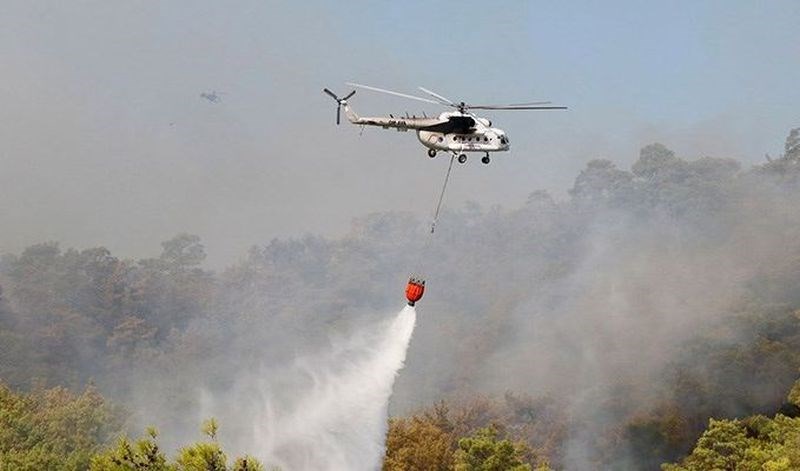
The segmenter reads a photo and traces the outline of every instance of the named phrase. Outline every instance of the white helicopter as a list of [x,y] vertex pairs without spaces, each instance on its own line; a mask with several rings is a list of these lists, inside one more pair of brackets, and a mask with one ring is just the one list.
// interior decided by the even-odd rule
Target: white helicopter
[[354,112],[347,101],[355,94],[355,90],[341,99],[326,87],[323,92],[331,96],[337,103],[336,124],[340,124],[340,111],[343,106],[347,118],[351,123],[361,126],[378,126],[385,129],[394,128],[400,131],[416,130],[418,138],[423,145],[428,148],[428,156],[432,158],[440,151],[451,153],[462,165],[467,159],[466,152],[482,152],[486,154],[481,159],[484,164],[490,163],[489,152],[509,151],[511,145],[508,136],[501,128],[492,127],[492,122],[488,119],[476,116],[469,110],[559,110],[568,108],[561,106],[545,106],[551,102],[537,102],[502,105],[473,105],[462,102],[456,103],[430,90],[419,87],[422,92],[434,98],[430,99],[365,85],[347,82],[347,84],[359,88],[429,103],[451,107],[456,110],[441,113],[438,117],[414,116],[396,117],[390,114],[389,117],[361,117]]

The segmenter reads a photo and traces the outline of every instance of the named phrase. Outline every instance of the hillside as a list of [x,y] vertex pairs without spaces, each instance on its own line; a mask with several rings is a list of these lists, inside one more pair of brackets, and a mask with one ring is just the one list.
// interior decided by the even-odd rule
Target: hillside
[[[18,392],[60,385],[79,392],[90,382],[105,396],[131,412],[128,429],[132,435],[153,424],[162,431],[163,447],[171,450],[196,439],[198,421],[213,414],[223,425],[222,441],[236,454],[258,451],[251,433],[254,417],[264,418],[256,399],[266,380],[286,385],[285,368],[300,348],[312,352],[348,335],[356,326],[382,319],[402,305],[404,280],[420,258],[429,281],[405,367],[394,390],[389,448],[400,429],[439,433],[416,424],[414,417],[430,417],[442,399],[464,425],[456,433],[439,423],[454,454],[462,437],[524,443],[528,462],[566,469],[652,469],[689,453],[711,418],[723,420],[754,415],[772,416],[782,408],[800,367],[800,205],[800,129],[793,130],[786,141],[784,156],[747,170],[730,158],[682,159],[660,144],[647,145],[629,171],[608,160],[590,160],[563,201],[537,190],[518,208],[483,208],[476,203],[444,212],[432,246],[423,243],[427,222],[405,213],[376,213],[354,221],[350,234],[338,239],[311,236],[273,241],[254,248],[219,274],[203,269],[205,250],[198,236],[182,234],[164,243],[160,256],[136,260],[120,259],[104,248],[64,249],[54,242],[38,243],[0,260],[0,379]],[[701,441],[724,435],[716,421]],[[719,422],[741,430],[752,422]]]

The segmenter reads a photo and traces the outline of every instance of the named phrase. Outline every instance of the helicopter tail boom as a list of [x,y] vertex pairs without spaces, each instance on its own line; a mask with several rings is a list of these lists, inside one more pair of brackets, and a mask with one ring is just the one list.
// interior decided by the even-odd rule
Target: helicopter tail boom
[[348,103],[344,102],[342,104],[345,114],[345,115],[350,122],[354,124],[359,124],[360,117],[356,114],[354,110],[350,107]]

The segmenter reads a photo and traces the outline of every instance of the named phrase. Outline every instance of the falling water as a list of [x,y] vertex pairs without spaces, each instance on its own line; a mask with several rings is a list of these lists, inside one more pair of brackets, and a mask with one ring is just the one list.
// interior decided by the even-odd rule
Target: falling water
[[384,451],[389,399],[395,379],[404,362],[416,319],[415,309],[407,305],[398,315],[376,327],[367,328],[326,352],[298,360],[292,369],[294,378],[302,378],[302,385],[289,388],[282,387],[280,396],[267,377],[262,388],[263,412],[255,417],[254,436],[261,449],[264,460],[270,466],[279,466],[283,471],[324,470],[336,471],[371,470],[379,469]]

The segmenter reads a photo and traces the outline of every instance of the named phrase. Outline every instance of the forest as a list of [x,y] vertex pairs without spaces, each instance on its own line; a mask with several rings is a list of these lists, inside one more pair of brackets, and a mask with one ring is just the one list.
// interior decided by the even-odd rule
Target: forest
[[394,386],[384,470],[663,469],[667,471],[718,469],[800,469],[800,452],[800,278],[800,127],[789,132],[783,154],[746,169],[733,158],[682,158],[660,143],[646,146],[628,171],[605,159],[589,161],[563,199],[537,189],[518,208],[482,207],[475,202],[444,211],[433,244],[422,244],[429,222],[402,212],[373,213],[354,220],[350,232],[339,239],[308,235],[256,245],[219,273],[204,268],[205,249],[199,236],[179,233],[150,258],[122,259],[103,247],[67,248],[49,240],[0,258],[0,469],[187,470],[272,470],[252,432],[254,417],[265,417],[257,398],[264,382],[280,383],[296,351],[321,348],[360,325],[381,319],[403,306],[402,288],[413,265],[407,254],[421,253],[429,283],[405,366]]

